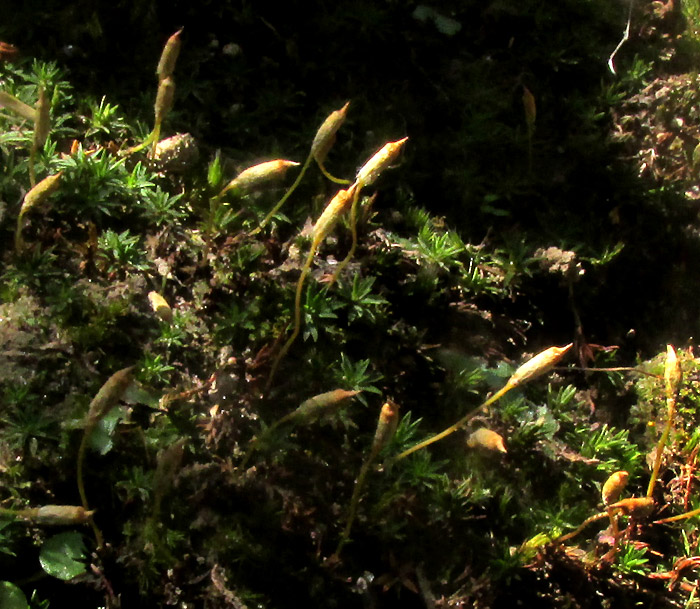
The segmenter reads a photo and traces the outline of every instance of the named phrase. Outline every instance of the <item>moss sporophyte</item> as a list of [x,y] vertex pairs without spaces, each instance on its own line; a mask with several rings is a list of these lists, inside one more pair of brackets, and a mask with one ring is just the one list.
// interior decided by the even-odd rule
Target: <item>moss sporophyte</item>
[[264,228],[281,208],[301,182],[312,161],[315,160],[319,168],[326,177],[334,182],[342,184],[349,184],[349,181],[335,178],[326,171],[324,165],[325,159],[334,143],[336,134],[344,122],[350,102],[347,102],[341,109],[334,111],[327,117],[319,128],[312,143],[311,149],[295,181],[268,213],[257,228],[250,233],[254,235]]
[[[107,414],[110,410],[116,406],[133,380],[134,367],[130,366],[114,373],[103,385],[90,403],[85,422],[84,430],[80,446],[78,451],[76,479],[82,506],[86,512],[90,512],[83,478],[83,466],[88,443],[91,435],[99,423]],[[97,547],[101,549],[103,545],[103,536],[91,518],[90,523],[94,531]]]
[[[493,309],[513,313],[513,283],[529,294],[530,246],[470,245],[459,231],[415,205],[412,183],[405,182],[368,214],[376,185],[404,151],[407,137],[387,142],[365,160],[351,182],[331,175],[335,138],[343,135],[350,103],[329,101],[336,109],[321,121],[302,164],[276,149],[289,139],[275,132],[271,151],[222,146],[204,174],[195,160],[183,171],[178,151],[197,148],[187,133],[158,141],[173,106],[182,29],[168,38],[157,66],[153,131],[126,122],[104,98],[73,104],[62,81],[39,61],[31,70],[2,64],[0,152],[4,174],[0,212],[16,221],[15,252],[6,251],[0,284],[0,335],[7,343],[0,367],[0,475],[4,492],[0,509],[0,552],[15,551],[20,569],[51,526],[67,527],[82,544],[88,524],[95,533],[89,573],[70,583],[105,595],[105,607],[155,591],[164,597],[152,603],[211,598],[214,604],[274,606],[274,594],[248,573],[278,568],[285,588],[306,589],[312,572],[316,597],[339,590],[363,564],[377,573],[373,584],[367,575],[367,603],[402,586],[431,606],[438,604],[430,588],[454,605],[490,605],[492,590],[505,581],[548,582],[554,590],[561,560],[587,583],[609,577],[589,565],[604,563],[625,574],[627,549],[648,553],[654,577],[683,563],[697,568],[695,516],[698,443],[695,382],[700,366],[690,350],[670,347],[647,366],[592,369],[617,382],[627,370],[646,376],[638,381],[640,415],[622,430],[607,422],[605,409],[633,384],[600,392],[592,379],[563,368],[540,385],[515,392],[561,364],[573,345],[549,347],[517,367],[496,359],[497,344],[516,344],[523,334],[473,332],[472,316],[489,325]],[[522,106],[513,107],[514,142],[531,156],[537,110],[534,95],[522,87]],[[358,117],[342,150],[377,145],[366,117]],[[443,333],[448,313],[474,342],[462,353]],[[320,172],[293,209],[278,212],[314,164]],[[595,521],[609,528],[576,549],[562,547]],[[367,247],[350,275],[347,266],[358,248],[358,218],[367,220]],[[455,432],[464,433],[455,450],[417,452]],[[134,137],[132,154],[151,144],[150,159],[124,158],[119,148]],[[85,388],[99,374],[118,369],[90,400]],[[111,450],[97,479],[90,447]],[[208,98],[205,84],[186,81],[184,97]],[[663,557],[655,540],[637,533],[663,523]],[[602,347],[587,359],[598,365],[614,357]],[[310,280],[315,263],[332,270],[317,283]],[[496,223],[509,220],[505,206],[490,206]],[[433,540],[450,538],[454,553],[437,551]],[[344,219],[352,239],[330,237]],[[312,202],[322,205],[299,235]],[[64,483],[75,474],[80,503]],[[330,552],[334,568],[317,568]],[[451,578],[466,565],[473,577]],[[315,541],[304,551],[293,539]],[[207,577],[189,578],[190,565]],[[473,182],[478,197],[489,184]],[[308,251],[296,252],[308,233]],[[286,362],[296,344],[300,358]],[[355,599],[359,584],[341,600]],[[551,100],[540,80],[541,99]],[[450,420],[458,422],[428,438]],[[255,132],[242,122],[239,133]]]
[[306,400],[296,409],[276,421],[251,442],[239,466],[241,470],[245,469],[254,452],[279,428],[286,425],[310,424],[322,417],[330,414],[347,403],[349,399],[359,394],[361,391],[337,389],[332,391],[314,396]]
[[298,336],[301,328],[301,300],[304,283],[316,255],[322,243],[328,236],[343,214],[350,208],[351,212],[350,222],[352,233],[352,245],[347,256],[338,266],[331,279],[332,284],[353,256],[357,243],[356,219],[358,198],[361,190],[370,185],[395,161],[408,138],[404,138],[394,142],[388,142],[363,165],[358,172],[355,182],[349,188],[338,191],[326,207],[314,225],[311,232],[311,246],[299,278],[295,295],[294,316],[294,324],[292,334],[281,349],[273,363],[264,392],[269,391],[280,363]]
[[538,377],[548,371],[556,365],[572,347],[573,342],[563,347],[551,347],[537,354],[522,365],[513,373],[504,386],[476,408],[460,419],[457,423],[404,451],[393,459],[397,461],[448,436],[462,428],[468,421],[480,414],[486,412],[487,408],[513,389]]
[[18,255],[25,249],[25,243],[22,234],[25,216],[29,211],[43,203],[47,198],[59,189],[63,172],[59,172],[43,179],[37,184],[25,195],[17,220],[17,225],[15,235],[15,251]]
[[172,35],[165,44],[156,71],[158,79],[158,85],[154,107],[154,128],[147,138],[140,144],[126,150],[121,154],[128,155],[138,152],[151,144],[151,149],[149,154],[150,158],[154,158],[156,153],[156,146],[159,142],[162,125],[167,115],[173,107],[175,92],[174,68],[181,49],[181,43],[180,36],[182,29]]
[[381,408],[379,418],[370,450],[362,466],[356,479],[344,528],[334,555],[337,558],[345,544],[349,542],[351,530],[364,486],[366,478],[375,459],[389,443],[396,432],[399,420],[399,406],[389,399]]
[[292,333],[282,347],[272,365],[266,385],[265,392],[270,389],[279,365],[300,333],[301,325],[301,301],[304,283],[310,271],[315,256],[323,241],[331,231],[341,216],[351,205],[357,184],[353,184],[350,188],[338,192],[328,204],[314,225],[311,234],[312,241],[310,249],[303,266],[296,286],[294,309],[294,324]]

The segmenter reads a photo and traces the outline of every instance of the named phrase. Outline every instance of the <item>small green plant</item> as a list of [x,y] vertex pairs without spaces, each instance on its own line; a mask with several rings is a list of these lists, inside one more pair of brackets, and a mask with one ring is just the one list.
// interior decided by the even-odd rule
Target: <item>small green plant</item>
[[458,255],[465,251],[465,245],[456,233],[448,231],[443,232],[439,232],[426,221],[419,231],[417,239],[418,251],[421,259],[425,264],[432,265],[441,269],[448,270],[450,263],[455,264]]
[[124,275],[129,273],[147,270],[150,266],[147,262],[140,244],[140,236],[132,234],[129,229],[119,233],[111,229],[107,229],[98,238],[98,249],[97,256],[106,272]]
[[0,422],[4,426],[3,435],[10,445],[21,449],[28,455],[33,453],[31,446],[39,440],[56,439],[57,422],[40,403],[34,389],[30,384],[17,384],[6,388],[3,397],[6,408],[0,418]]
[[602,425],[599,429],[591,433],[590,429],[581,428],[575,433],[581,440],[580,454],[588,458],[594,458],[598,460],[597,469],[609,474],[616,470],[623,469],[631,473],[635,471],[643,459],[643,455],[637,446],[629,440],[629,430],[616,430],[607,425]]
[[167,363],[161,354],[154,354],[146,353],[140,363],[139,368],[139,376],[147,385],[155,385],[167,383],[171,374],[175,369],[172,365]]
[[125,119],[120,113],[118,105],[108,103],[104,95],[98,103],[91,99],[88,103],[87,113],[83,119],[85,129],[84,138],[93,138],[98,135],[101,138],[123,138],[128,131],[128,126]]
[[623,545],[617,559],[616,569],[623,573],[629,575],[636,575],[645,576],[650,570],[650,566],[648,565],[649,559],[646,555],[648,549],[644,547],[638,547],[631,543]]
[[63,196],[60,203],[63,208],[73,212],[82,220],[91,219],[98,223],[105,216],[110,216],[125,208],[126,203],[132,192],[126,188],[127,182],[126,177],[129,173],[126,168],[124,159],[117,158],[104,149],[94,152],[85,150],[81,145],[76,153],[56,161],[56,165],[64,174],[64,183]]
[[341,280],[338,287],[338,296],[348,302],[349,309],[348,314],[348,321],[351,322],[362,319],[375,324],[381,316],[382,317],[386,307],[389,303],[386,299],[379,295],[373,294],[372,289],[376,281],[376,277],[361,277],[358,273],[352,277],[352,281],[348,282]]
[[[383,378],[382,375],[376,372],[371,364],[371,359],[366,359],[355,362],[342,352],[339,364],[333,368],[336,381],[341,384],[351,389],[366,393],[382,394],[380,390],[377,385]],[[358,399],[366,405],[366,401],[363,395],[359,395]]]
[[319,330],[333,332],[333,327],[327,321],[337,319],[338,316],[336,312],[341,306],[338,302],[328,298],[327,289],[314,286],[308,286],[306,292],[303,307],[304,330],[303,337],[305,340],[309,338],[315,342],[319,340]]
[[[190,213],[186,203],[182,200],[183,194],[172,195],[160,188],[150,189],[145,187],[152,185],[147,182],[140,187],[143,189],[142,199],[143,203],[141,210],[144,216],[155,226],[174,225],[186,219]],[[139,188],[130,184],[130,188],[134,189]]]

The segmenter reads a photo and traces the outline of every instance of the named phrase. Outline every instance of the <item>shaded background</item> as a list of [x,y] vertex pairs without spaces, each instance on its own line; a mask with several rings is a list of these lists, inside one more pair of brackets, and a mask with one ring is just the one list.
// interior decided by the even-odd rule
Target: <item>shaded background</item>
[[[183,48],[176,70],[176,104],[165,131],[191,131],[209,155],[218,148],[243,167],[262,157],[304,158],[316,128],[329,112],[351,99],[350,111],[328,163],[335,175],[351,175],[357,169],[345,159],[365,158],[386,141],[410,136],[401,168],[392,175],[397,195],[384,196],[377,204],[399,210],[414,203],[442,216],[472,242],[500,248],[521,273],[537,248],[553,245],[578,252],[587,271],[576,292],[577,305],[590,341],[623,346],[631,356],[638,349],[651,353],[666,341],[684,342],[698,331],[696,210],[675,188],[642,181],[620,147],[610,141],[612,107],[645,82],[645,65],[659,67],[663,42],[642,34],[645,5],[634,15],[632,37],[617,58],[619,76],[613,76],[605,66],[624,29],[627,11],[624,5],[596,0],[549,3],[510,0],[443,2],[431,4],[386,0],[379,2],[228,2],[80,1],[71,3],[36,1],[13,3],[12,18],[0,25],[1,38],[20,47],[23,55],[53,60],[66,67],[76,91],[121,104],[127,116],[139,116],[150,125],[156,85],[155,67],[165,39],[183,25]],[[512,315],[538,309],[544,333],[556,337],[570,335],[572,322],[565,289],[545,277],[535,278],[525,289],[515,285]],[[531,163],[522,100],[524,85],[532,92],[538,105]],[[693,58],[677,55],[660,67],[666,71],[683,71]],[[610,265],[590,264],[619,245],[625,246]],[[671,27],[683,28],[679,14]]]

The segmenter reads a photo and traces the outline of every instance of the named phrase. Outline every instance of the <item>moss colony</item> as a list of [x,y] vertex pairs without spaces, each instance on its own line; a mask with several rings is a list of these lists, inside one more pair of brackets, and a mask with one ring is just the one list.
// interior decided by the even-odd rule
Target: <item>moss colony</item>
[[[695,51],[690,23],[654,4],[632,10],[633,36],[615,57],[618,78],[605,71],[624,16],[581,1],[546,10],[491,3],[473,27],[465,10],[376,3],[359,17],[334,12],[308,16],[338,63],[322,88],[301,36],[285,29],[283,17],[222,4],[217,13],[264,36],[289,37],[278,53],[252,58],[227,38],[204,40],[199,25],[144,37],[132,79],[119,88],[107,69],[102,91],[73,54],[68,62],[26,52],[18,35],[0,44],[0,544],[0,608],[179,606],[183,608],[388,607],[692,607],[698,604],[694,573],[698,566],[698,388],[700,365],[688,338],[699,329],[694,271],[698,251],[696,197],[697,75],[679,72]],[[368,61],[358,62],[332,34],[352,17],[356,53],[382,50],[391,21],[400,24],[402,39],[389,47],[406,61],[380,93]],[[423,69],[423,52],[444,45],[438,81]],[[296,63],[305,95],[285,91],[284,61]],[[216,66],[236,60],[243,100]],[[133,6],[133,23],[154,29],[154,16]],[[586,26],[572,38],[563,29],[574,15]],[[96,8],[91,27],[109,22]],[[56,7],[59,25],[69,9]],[[45,14],[37,7],[37,32]]]

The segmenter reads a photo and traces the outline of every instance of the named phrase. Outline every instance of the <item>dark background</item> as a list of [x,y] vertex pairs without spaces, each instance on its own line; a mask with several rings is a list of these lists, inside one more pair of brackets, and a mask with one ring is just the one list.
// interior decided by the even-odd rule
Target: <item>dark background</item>
[[[386,141],[410,136],[401,168],[392,175],[396,195],[384,197],[377,204],[397,209],[415,203],[443,217],[470,241],[501,249],[518,264],[538,248],[554,245],[594,260],[623,242],[623,252],[608,266],[586,265],[587,277],[577,288],[578,306],[590,340],[652,352],[669,339],[683,342],[697,331],[696,276],[697,240],[688,233],[698,214],[674,189],[642,182],[618,145],[610,142],[611,108],[643,81],[634,71],[641,60],[651,66],[659,56],[658,46],[641,36],[644,6],[634,15],[632,36],[617,58],[618,76],[611,75],[606,64],[624,29],[627,8],[618,3],[572,0],[553,3],[508,0],[443,2],[425,5],[401,1],[214,2],[94,1],[65,2],[37,0],[10,4],[0,35],[20,48],[23,56],[53,60],[66,67],[76,91],[120,104],[126,114],[150,124],[156,84],[155,66],[167,36],[183,26],[183,48],[176,68],[177,100],[165,132],[190,131],[210,155],[218,148],[242,167],[261,157],[303,159],[316,129],[327,113],[351,99],[350,112],[327,164],[336,175],[353,175],[356,159],[366,158]],[[571,329],[564,291],[549,282],[534,282],[519,297],[523,310],[535,307],[554,337]],[[530,163],[522,99],[524,85],[537,101],[537,118]],[[664,70],[684,70],[682,58]],[[634,342],[625,338],[632,327],[637,331]]]

